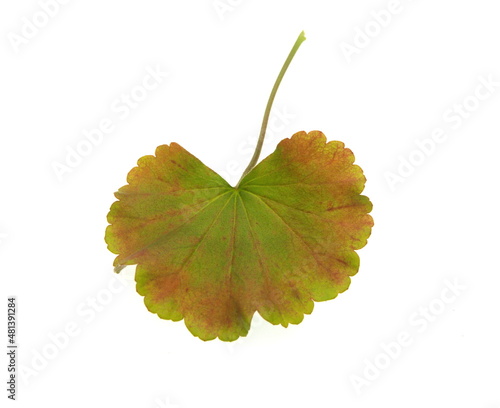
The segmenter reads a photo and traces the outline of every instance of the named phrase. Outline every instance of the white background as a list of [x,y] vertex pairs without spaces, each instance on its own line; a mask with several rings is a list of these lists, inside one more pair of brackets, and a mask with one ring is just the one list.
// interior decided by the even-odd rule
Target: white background
[[[70,0],[45,21],[37,0],[19,0],[0,4],[0,78],[1,192],[0,241],[2,318],[6,321],[8,295],[17,295],[20,376],[16,404],[20,407],[333,407],[500,407],[500,363],[498,233],[499,114],[500,100],[498,84],[478,102],[474,95],[481,79],[500,82],[500,32],[498,0],[402,0],[384,28],[373,15],[388,8],[388,1],[222,1],[229,9],[217,12],[212,1],[124,0]],[[270,136],[262,157],[272,152],[278,141],[300,130],[322,130],[330,140],[341,140],[353,151],[368,180],[365,192],[373,202],[375,226],[367,247],[359,251],[362,265],[349,290],[332,301],[316,304],[314,312],[299,325],[285,329],[257,319],[248,336],[233,343],[204,342],[192,336],[181,322],[164,321],[147,311],[133,284],[133,267],[123,270],[121,287],[112,271],[113,257],[103,240],[109,206],[139,157],[153,153],[156,146],[175,141],[234,183],[248,162],[269,93],[280,67],[301,29],[307,37],[285,77],[275,102],[275,109],[288,115]],[[116,126],[61,178],[52,166],[66,163],[67,152],[85,139],[83,132],[97,127],[106,117]],[[124,119],[111,107],[141,84],[150,67],[170,74],[129,113]],[[442,128],[448,137],[425,156],[417,152],[417,142],[431,137],[434,128]],[[392,188],[386,176],[411,157],[422,162]],[[43,28],[17,45],[25,24],[35,18]],[[341,47],[359,41],[365,28],[371,34],[349,59]],[[465,102],[470,109],[462,123],[444,118]],[[7,361],[2,351],[2,388],[6,389]],[[402,332],[409,338],[407,346],[394,346]],[[446,289],[449,284],[458,284],[455,295]],[[60,334],[69,327],[73,337]]]

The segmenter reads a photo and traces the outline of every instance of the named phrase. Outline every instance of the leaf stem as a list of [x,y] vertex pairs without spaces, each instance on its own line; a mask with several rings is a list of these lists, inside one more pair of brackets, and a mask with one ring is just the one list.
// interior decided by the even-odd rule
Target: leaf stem
[[262,148],[265,136],[269,118],[273,102],[281,82],[288,68],[302,42],[306,40],[304,30],[299,35],[286,60],[277,78],[270,95],[264,115],[260,133],[256,148],[248,166],[243,173],[238,183],[235,188],[238,188],[243,179],[253,168],[257,164]]

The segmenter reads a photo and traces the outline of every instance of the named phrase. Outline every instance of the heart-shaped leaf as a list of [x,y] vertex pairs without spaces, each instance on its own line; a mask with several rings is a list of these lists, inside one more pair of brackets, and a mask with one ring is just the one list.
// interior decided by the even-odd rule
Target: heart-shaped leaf
[[148,309],[162,318],[177,321],[183,319],[191,333],[204,340],[218,339],[232,341],[248,333],[253,315],[256,311],[267,321],[287,327],[289,323],[298,324],[313,310],[314,302],[332,299],[349,287],[350,279],[359,270],[359,257],[355,251],[365,246],[373,225],[370,200],[361,194],[364,188],[365,178],[360,167],[354,164],[354,155],[341,142],[330,141],[319,131],[299,132],[279,143],[274,153],[255,166],[261,149],[271,105],[280,81],[300,43],[305,39],[302,32],[279,76],[268,103],[261,133],[255,154],[237,186],[232,187],[221,177],[176,143],[159,146],[154,156],[142,157],[128,175],[127,182],[115,195],[118,200],[111,206],[106,233],[106,241],[111,252],[118,254],[114,263],[117,273],[126,265],[137,265],[136,273],[137,291],[143,296]]
[[300,323],[304,315],[313,312],[313,301],[330,300],[348,288],[351,276],[359,270],[359,259],[355,251],[365,245],[373,224],[369,199],[361,194],[366,181],[360,168],[353,164],[354,156],[341,142],[328,142],[322,132],[315,131],[308,133],[300,132],[280,142],[276,150],[245,176],[236,189],[176,143],[158,147],[155,156],[144,156],[129,174],[128,183],[115,194],[118,199],[110,209],[106,238],[111,252],[119,254],[114,265],[138,265],[136,271],[137,291],[144,296],[147,309],[162,318],[176,321],[184,318],[186,326],[195,335],[206,341],[216,337],[230,341],[247,334],[254,312],[258,311],[263,318],[274,324]]

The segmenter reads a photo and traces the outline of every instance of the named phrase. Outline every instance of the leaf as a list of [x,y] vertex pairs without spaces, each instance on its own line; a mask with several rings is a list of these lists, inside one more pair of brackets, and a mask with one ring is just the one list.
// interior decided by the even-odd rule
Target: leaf
[[237,186],[233,187],[176,143],[158,147],[155,156],[144,156],[128,176],[128,183],[115,194],[118,199],[109,210],[106,237],[109,249],[116,254],[115,271],[119,272],[125,265],[137,264],[136,274],[137,290],[143,297],[148,309],[162,318],[177,321],[183,319],[190,332],[204,340],[218,339],[231,341],[247,334],[255,311],[269,322],[287,327],[290,323],[298,324],[313,310],[314,302],[332,299],[349,287],[350,279],[359,270],[359,259],[355,251],[365,245],[374,222],[368,214],[373,207],[367,197],[361,195],[365,181],[362,171],[354,162],[354,155],[340,142],[326,142],[326,138],[320,131],[300,132],[280,142],[275,152],[256,166],[260,154],[273,101],[286,70],[306,36],[301,31],[276,80],[267,104],[256,149]]
[[279,143],[275,152],[256,165],[235,188],[176,143],[159,146],[154,156],[142,157],[128,175],[128,183],[115,194],[117,199],[109,211],[106,238],[110,251],[118,255],[114,263],[118,270],[123,266],[137,264],[136,275],[137,291],[143,296],[147,308],[161,318],[176,321],[183,319],[192,334],[204,340],[218,339],[232,341],[248,333],[253,315],[256,311],[269,322],[287,327],[289,323],[296,324],[313,311],[314,302],[332,299],[349,287],[351,278],[359,270],[359,258],[355,251],[365,246],[374,222],[369,214],[373,206],[368,198],[359,194],[364,190],[365,178],[351,151],[338,141],[326,142],[326,137],[319,131],[297,133]]

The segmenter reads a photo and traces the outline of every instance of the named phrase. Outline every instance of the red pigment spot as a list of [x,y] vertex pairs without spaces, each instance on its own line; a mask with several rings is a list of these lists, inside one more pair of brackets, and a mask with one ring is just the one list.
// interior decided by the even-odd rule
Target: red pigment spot
[[171,159],[170,162],[171,160],[171,164],[172,163],[178,167],[184,170],[186,170],[185,168],[174,160]]
[[161,302],[163,299],[173,297],[180,283],[178,274],[170,274],[165,276],[159,277],[152,281],[152,285],[155,288],[154,299],[155,302]]

